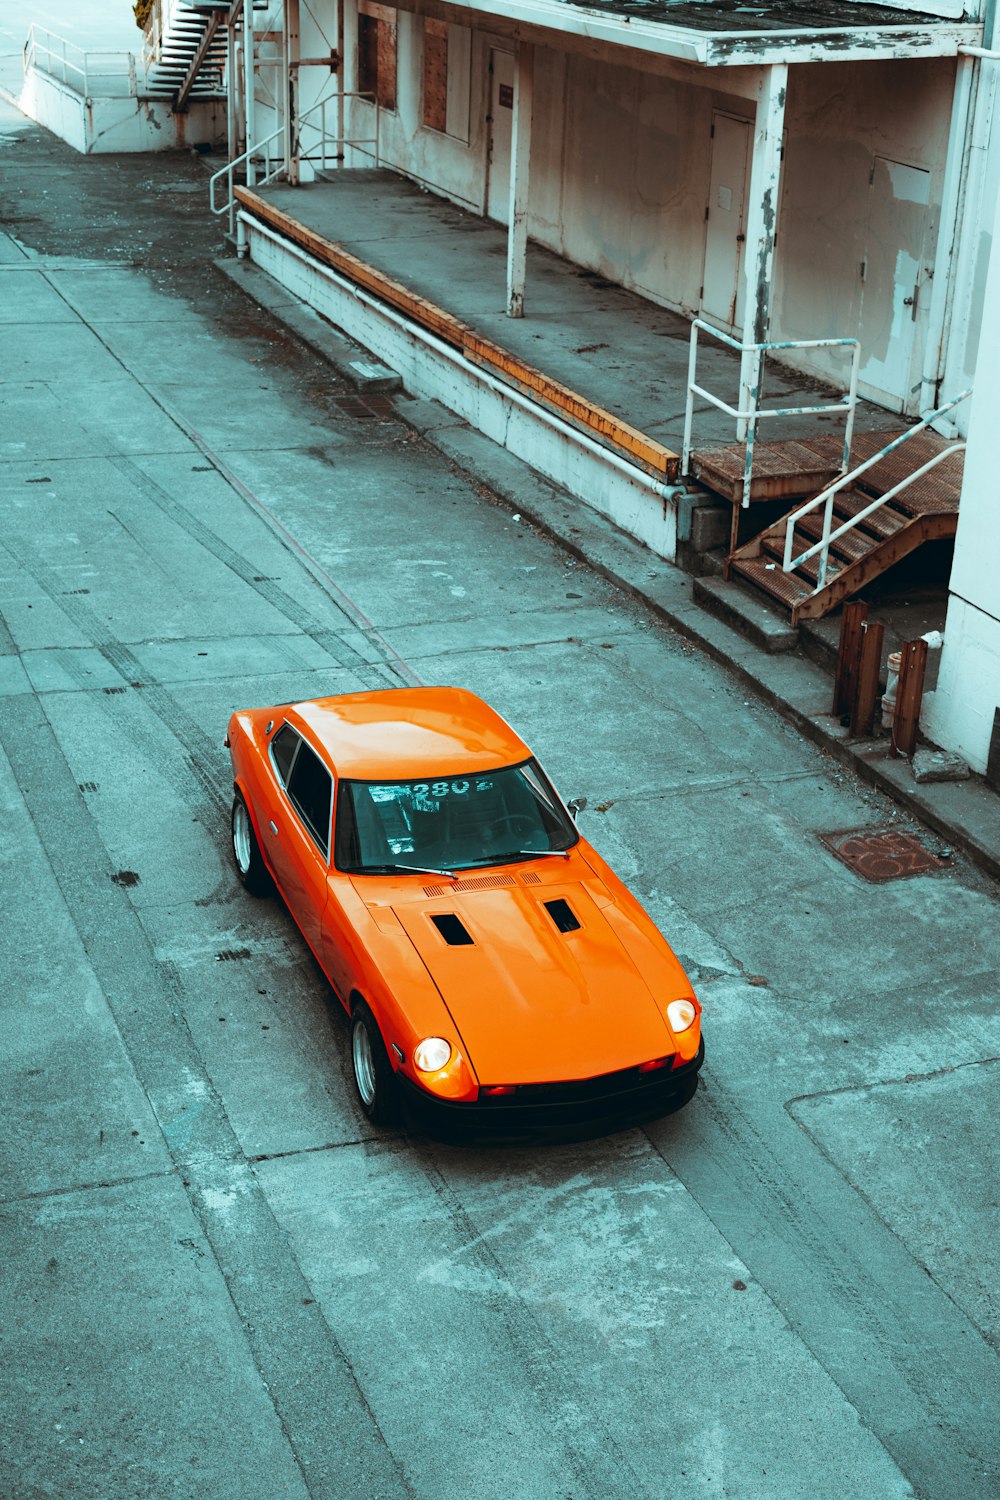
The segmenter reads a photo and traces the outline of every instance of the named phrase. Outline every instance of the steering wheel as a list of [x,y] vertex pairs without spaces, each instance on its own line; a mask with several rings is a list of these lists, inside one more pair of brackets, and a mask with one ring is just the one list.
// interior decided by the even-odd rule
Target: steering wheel
[[538,836],[538,827],[534,818],[526,814],[505,814],[498,817],[492,821],[492,829],[494,833],[509,833],[515,840],[520,841],[526,838]]

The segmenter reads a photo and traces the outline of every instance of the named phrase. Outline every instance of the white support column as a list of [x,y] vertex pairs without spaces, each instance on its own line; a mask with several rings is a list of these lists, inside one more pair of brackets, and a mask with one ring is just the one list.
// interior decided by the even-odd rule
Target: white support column
[[[963,756],[975,771],[996,775],[996,759],[1000,752],[1000,599],[996,583],[1000,572],[1000,526],[998,522],[995,434],[1000,397],[1000,361],[996,353],[1000,339],[1000,200],[994,210],[973,225],[977,245],[990,244],[980,320],[980,331],[960,504],[943,647],[936,690],[925,697],[921,725],[932,741]],[[1000,154],[1000,140],[994,132],[992,150]]]
[[[244,0],[243,14],[244,18],[244,64],[245,82],[244,86],[246,133],[246,148],[249,152],[256,143],[255,112],[255,64],[254,21],[252,0]],[[252,157],[248,156],[246,164],[246,179],[248,188],[256,185],[256,170]]]
[[975,65],[971,57],[959,57],[957,67],[942,190],[942,200],[934,263],[933,273],[920,406],[921,410],[933,409],[951,396],[954,392],[942,393],[940,385],[944,372],[944,353],[948,310],[953,297],[955,268],[958,261],[959,235],[959,206],[968,175],[970,107],[973,91]]
[[[779,197],[782,145],[788,70],[786,63],[762,68],[758,92],[748,199],[745,252],[743,264],[745,286],[743,343],[761,343],[767,340],[769,333],[774,255]],[[739,407],[745,411],[756,401],[760,364],[756,356],[744,354],[741,367]],[[746,424],[740,424],[739,438],[746,438]]]
[[297,123],[300,77],[298,66],[300,55],[300,9],[299,0],[284,0],[283,15],[283,98],[282,102],[284,122],[285,171],[288,182],[294,185],[299,182],[299,149]]
[[514,87],[511,145],[507,272],[507,316],[520,319],[524,314],[532,111],[533,107],[533,72],[534,50],[533,45],[520,41],[517,48]]

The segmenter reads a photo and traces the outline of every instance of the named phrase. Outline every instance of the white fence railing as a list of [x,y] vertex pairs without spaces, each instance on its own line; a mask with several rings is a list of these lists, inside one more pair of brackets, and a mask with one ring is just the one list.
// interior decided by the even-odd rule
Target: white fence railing
[[24,74],[32,70],[48,75],[83,97],[135,97],[138,92],[136,60],[132,53],[124,51],[87,51],[36,23],[31,23],[24,49]]
[[[860,347],[859,340],[846,338],[784,341],[745,344],[700,319],[695,319],[692,325],[689,358],[687,399],[681,469],[682,474],[689,473],[695,396],[699,396],[746,427],[742,504],[744,508],[750,505],[754,451],[757,425],[761,420],[845,412],[846,416],[843,452],[843,469],[848,467],[856,405]],[[765,356],[776,351],[842,347],[852,350],[849,390],[841,400],[819,405],[775,407],[761,407],[758,401]],[[745,410],[732,406],[696,382],[700,333],[706,333],[741,355],[741,385],[750,392],[750,404]]]
[[[785,545],[782,570],[789,573],[814,557],[819,557],[817,580],[813,593],[819,592],[826,584],[830,546],[951,455],[964,449],[966,444],[960,441],[943,449],[834,530],[832,526],[834,500],[838,493],[855,482],[861,475],[928,428],[945,414],[969,398],[973,391],[969,388],[925,417],[916,425],[886,445],[866,461],[840,476],[836,481],[787,517],[785,523]],[[822,507],[824,508],[823,533],[821,539],[793,558],[795,525],[805,516]]]
[[[322,171],[342,163],[345,149],[357,150],[371,158],[376,167],[379,161],[380,112],[377,99],[370,93],[344,92],[319,101],[294,119],[292,129],[292,142],[287,142],[285,123],[228,163],[211,177],[209,185],[210,210],[217,216],[228,212],[230,234],[235,230],[235,178],[239,169],[253,162],[255,186],[264,186],[285,171],[292,150],[298,162],[307,162]],[[332,108],[337,118],[338,107],[349,98],[362,98],[374,103],[374,135],[369,137],[331,136],[327,130],[327,110]]]

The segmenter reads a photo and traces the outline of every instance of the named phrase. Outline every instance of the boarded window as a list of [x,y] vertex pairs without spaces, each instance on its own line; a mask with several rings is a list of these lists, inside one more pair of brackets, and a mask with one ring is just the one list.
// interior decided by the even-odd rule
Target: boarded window
[[438,131],[468,143],[469,136],[471,63],[471,32],[470,28],[425,17],[423,24],[423,78],[422,123],[424,127]]
[[448,23],[440,20],[424,18],[423,78],[423,123],[426,127],[443,132],[447,130],[448,72]]
[[382,108],[396,110],[397,45],[396,9],[368,0],[359,0],[358,29],[358,92],[372,95]]

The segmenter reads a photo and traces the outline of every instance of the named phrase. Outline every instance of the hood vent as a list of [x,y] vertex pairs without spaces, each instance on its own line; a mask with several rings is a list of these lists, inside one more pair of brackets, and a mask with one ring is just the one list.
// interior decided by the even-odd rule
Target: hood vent
[[567,933],[578,929],[582,926],[565,899],[559,898],[544,903],[553,921],[560,932]]
[[494,875],[457,880],[453,885],[447,887],[439,885],[425,885],[424,890],[427,895],[433,897],[459,892],[478,891],[513,886],[517,883],[511,875]]
[[472,945],[474,940],[458,916],[450,914],[433,914],[430,919],[450,946],[463,946]]

